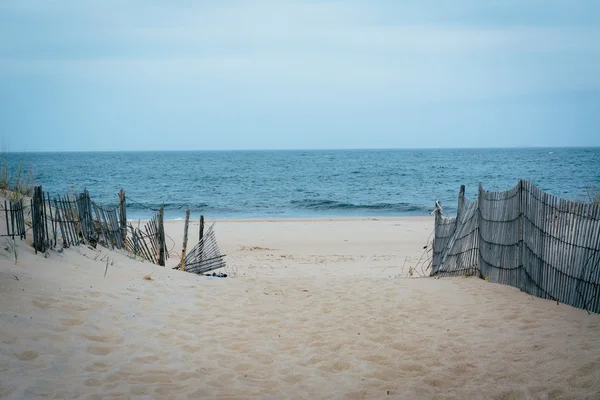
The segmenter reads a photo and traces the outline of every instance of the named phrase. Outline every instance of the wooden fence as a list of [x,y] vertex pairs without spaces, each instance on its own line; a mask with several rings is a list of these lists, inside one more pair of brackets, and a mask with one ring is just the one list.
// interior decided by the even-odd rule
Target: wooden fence
[[[197,245],[185,255],[185,271],[197,274],[201,274],[225,267],[226,264],[224,259],[225,255],[221,253],[216,238],[214,230],[214,222],[204,233],[204,218],[201,216],[199,241]],[[173,269],[178,269],[181,267],[178,266]]]
[[99,240],[99,236],[96,227],[96,223],[94,220],[92,210],[93,208],[91,199],[88,191],[84,188],[84,192],[75,195],[75,204],[77,211],[78,220],[82,236],[84,240],[93,245],[95,245]]
[[0,235],[4,237],[10,237],[14,239],[18,237],[21,239],[26,239],[26,230],[24,214],[24,208],[22,199],[15,201],[4,200],[4,214],[6,222],[6,233]]
[[129,235],[126,236],[126,247],[135,254],[153,263],[164,266],[170,254],[166,251],[164,225],[164,208],[162,205],[150,221],[144,225],[143,229],[135,228],[129,224]]
[[[51,240],[52,236],[49,235],[49,231],[53,229],[54,239],[56,238],[56,226],[55,221],[52,216],[50,201],[43,191],[41,186],[36,186],[31,201],[31,213],[33,236],[33,245],[36,253],[39,252],[45,253],[49,248],[56,246],[56,241],[52,242]],[[50,217],[48,217],[48,212],[50,209]],[[50,221],[50,226],[48,226],[48,221]],[[45,207],[47,203],[49,207]]]
[[85,243],[95,247],[98,243],[109,248],[125,248],[124,244],[120,218],[115,208],[102,207],[92,201],[88,191],[72,196],[66,195],[53,197],[43,191],[41,186],[36,186],[34,190],[34,194],[31,200],[31,214],[33,234],[33,243],[36,251],[44,252],[59,245],[65,248]]
[[440,209],[436,207],[435,218],[435,233],[433,251],[432,275],[445,276],[468,275],[475,275],[478,270],[478,212],[478,201],[472,202],[465,198],[465,189],[464,184],[459,191],[458,211],[456,217],[443,217]]
[[111,249],[116,248],[121,249],[125,247],[122,238],[122,234],[120,224],[118,218],[116,209],[112,208],[105,208],[94,203],[92,205],[96,219],[97,225],[100,230],[100,243],[104,246]]
[[[41,186],[36,186],[31,202],[34,249],[43,253],[59,244],[66,248],[84,243],[94,247],[98,244],[108,248],[126,249],[138,256],[158,265],[165,266],[170,254],[166,247],[164,224],[164,205],[158,209],[152,219],[141,228],[134,228],[131,224],[127,225],[126,212],[126,198],[123,189],[119,194],[119,205],[115,208],[103,207],[93,202],[87,190],[73,196],[51,196],[43,191]],[[176,267],[186,271],[199,274],[225,267],[224,255],[220,252],[212,225],[204,233],[204,216],[200,221],[199,243],[188,253],[187,249],[187,232],[190,210],[186,214],[185,236],[184,247],[182,251],[182,262]],[[18,205],[11,206],[10,212],[19,212]],[[7,215],[7,227],[9,219]],[[19,221],[24,221],[22,217]]]
[[58,196],[53,199],[54,209],[52,207],[48,207],[48,211],[50,215],[48,222],[52,224],[53,233],[56,238],[56,225],[58,225],[62,241],[62,247],[67,248],[71,246],[76,246],[80,244],[84,238],[80,235],[83,230],[82,230],[80,221],[81,219],[75,206],[76,202],[69,199],[68,196]]
[[513,188],[503,192],[487,192],[480,186],[477,200],[472,203],[459,201],[459,210],[456,218],[442,217],[440,211],[436,211],[434,254],[431,274],[440,276],[475,274],[491,282],[511,285],[531,294],[595,312],[600,312],[600,206],[561,199],[546,193],[530,182],[522,180]]

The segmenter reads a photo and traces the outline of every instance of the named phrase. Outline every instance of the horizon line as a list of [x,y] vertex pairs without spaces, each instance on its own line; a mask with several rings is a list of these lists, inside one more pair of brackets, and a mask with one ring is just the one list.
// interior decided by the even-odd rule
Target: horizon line
[[275,148],[271,149],[267,148],[259,149],[180,149],[158,150],[56,150],[29,150],[15,151],[5,150],[4,153],[9,154],[15,153],[19,154],[34,153],[133,153],[186,152],[267,152],[271,151],[275,152],[292,151],[360,151],[371,150],[378,151],[385,150],[389,151],[408,150],[493,150],[526,149],[595,149],[600,148],[598,145],[588,146],[539,146],[497,146],[487,147],[483,146],[463,147],[387,147],[341,148]]

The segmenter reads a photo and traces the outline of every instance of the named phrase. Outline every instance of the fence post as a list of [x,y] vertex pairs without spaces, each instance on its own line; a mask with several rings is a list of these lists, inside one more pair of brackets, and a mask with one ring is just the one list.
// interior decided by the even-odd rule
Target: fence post
[[203,253],[204,247],[203,241],[204,235],[204,230],[205,224],[204,217],[202,214],[200,218],[199,235],[199,241],[200,245],[199,252],[201,258]]
[[19,211],[18,215],[20,223],[20,237],[22,240],[26,239],[26,232],[24,216],[24,212],[23,199],[19,199]]
[[127,230],[126,203],[126,198],[124,189],[120,189],[119,196],[119,210],[120,226],[122,234],[122,242],[124,243],[126,242]]
[[159,251],[159,255],[158,264],[161,266],[165,266],[165,243],[164,220],[164,204],[162,204],[159,209],[158,222],[158,233]]
[[204,234],[204,216],[201,215],[200,217],[199,234],[199,240],[200,242],[203,238]]
[[[14,241],[15,237],[16,228],[15,225],[15,206],[14,208],[13,203],[11,200],[10,205],[11,210],[10,214],[11,218],[12,238]],[[7,230],[7,234],[9,234],[11,232]],[[8,222],[7,220],[7,224],[8,226]]]
[[45,202],[48,206],[48,211],[50,215],[50,225],[52,229],[52,239],[51,243],[52,247],[56,247],[57,243],[57,214],[56,216],[57,211],[55,208],[54,213],[52,209],[52,204],[49,192],[48,194]]
[[[44,199],[49,199],[49,193],[44,194],[44,193],[40,185],[41,201],[41,210],[43,230],[44,235],[41,240],[44,240],[44,244],[45,252],[48,248],[53,247],[50,241],[47,222],[49,220],[48,218],[47,211],[45,205],[48,202]],[[47,208],[50,209],[51,207]]]
[[436,273],[439,266],[439,253],[436,253],[438,231],[442,221],[441,202],[436,200],[435,204],[434,215],[434,236],[432,246],[432,269],[430,275]]
[[190,212],[189,207],[186,211],[186,216],[184,228],[184,232],[183,243],[181,260],[180,269],[185,272],[185,263],[187,246],[188,236],[188,230],[189,224]]
[[517,283],[516,287],[524,290],[522,281],[521,283],[521,278],[523,274],[523,270],[526,270],[524,263],[524,214],[526,205],[523,200],[524,192],[524,182],[521,178],[518,185],[519,201],[519,232],[518,241],[519,245],[518,254],[518,266],[520,269],[517,274]]
[[91,241],[93,236],[91,226],[93,226],[87,212],[87,192],[85,188],[83,193],[75,194],[75,199],[76,211],[79,223],[80,228],[81,238],[84,243]]
[[85,204],[84,203],[86,217],[88,220],[90,237],[98,243],[99,239],[95,227],[93,219],[92,206],[91,198],[89,193],[86,188],[84,188]]
[[63,242],[63,248],[67,248],[69,247],[68,240],[66,235],[65,228],[63,225],[63,218],[61,218],[61,213],[60,211],[59,200],[56,199],[58,198],[54,198],[55,208],[55,212],[54,217],[59,225],[62,238]]
[[[4,203],[5,216],[7,229],[7,235],[9,235],[11,231],[10,232],[9,221],[8,202],[9,201],[5,200]],[[11,208],[11,213],[12,211],[12,206]]]
[[460,216],[463,212],[464,205],[465,191],[465,185],[461,185],[460,188],[458,201],[457,220],[458,220]]
[[482,270],[483,262],[482,250],[483,246],[482,247],[483,242],[482,237],[482,228],[481,224],[483,220],[481,216],[481,212],[482,198],[483,188],[481,183],[478,184],[477,205],[477,221],[478,239],[478,243],[479,249],[478,254],[477,263],[479,267],[480,274],[480,278],[485,279],[487,272]]
[[32,215],[33,237],[34,248],[36,253],[39,251],[43,253],[46,251],[45,240],[45,228],[46,228],[44,219],[43,208],[45,207],[43,199],[42,186],[36,186],[34,189],[34,195],[31,201],[32,203]]
[[[37,231],[36,224],[36,220],[34,203],[33,196],[30,200],[30,206],[31,220],[33,241],[33,245],[35,252],[37,255],[36,236]],[[34,190],[34,197],[35,195],[35,188]]]

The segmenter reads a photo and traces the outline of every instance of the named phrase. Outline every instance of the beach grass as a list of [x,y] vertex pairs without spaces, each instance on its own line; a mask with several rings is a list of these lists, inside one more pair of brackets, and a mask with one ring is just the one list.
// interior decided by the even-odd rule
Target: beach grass
[[15,168],[12,168],[10,161],[11,154],[3,142],[0,163],[0,191],[11,200],[16,201],[24,197],[32,195],[35,184],[35,180],[33,175],[32,168],[26,168],[25,161],[26,157],[26,153],[22,153],[19,161]]

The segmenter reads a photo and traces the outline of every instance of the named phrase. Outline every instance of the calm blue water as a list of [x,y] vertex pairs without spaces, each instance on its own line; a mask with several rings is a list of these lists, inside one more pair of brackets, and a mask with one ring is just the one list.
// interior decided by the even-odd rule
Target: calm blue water
[[425,215],[433,209],[434,201],[440,198],[447,213],[455,212],[459,185],[466,184],[468,197],[474,198],[480,181],[486,189],[503,190],[513,187],[520,178],[530,179],[544,190],[561,197],[584,200],[587,188],[600,188],[600,148],[572,149],[487,149],[395,150],[169,152],[69,153],[32,153],[25,155],[26,163],[32,165],[36,181],[53,195],[82,190],[86,185],[96,203],[116,205],[118,190],[123,186],[128,198],[128,218],[149,218],[153,212],[147,208],[156,208],[164,201],[166,219],[183,218],[186,206],[191,208],[194,218],[201,213],[210,218],[381,216]]

